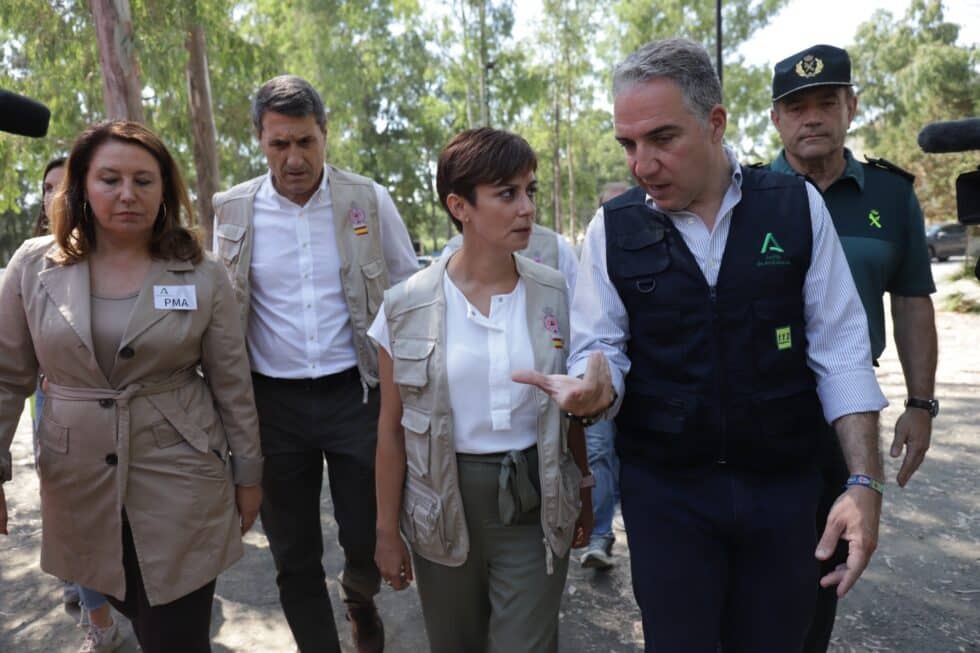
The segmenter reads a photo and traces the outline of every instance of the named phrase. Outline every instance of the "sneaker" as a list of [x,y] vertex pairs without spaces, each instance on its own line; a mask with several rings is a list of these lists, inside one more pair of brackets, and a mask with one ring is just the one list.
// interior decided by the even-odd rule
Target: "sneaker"
[[121,646],[123,642],[123,637],[119,631],[117,623],[114,621],[111,625],[105,628],[100,628],[94,625],[90,626],[85,639],[77,653],[111,653]]
[[80,601],[80,596],[76,584],[68,581],[62,581],[63,585],[63,604],[71,606],[78,605]]
[[385,636],[383,624],[372,600],[366,603],[349,602],[346,618],[351,624],[352,632],[352,639],[358,653],[381,653],[384,649]]
[[598,537],[592,539],[581,558],[581,564],[583,568],[593,568],[599,570],[607,570],[615,565],[615,561],[612,555],[612,547],[615,539],[611,537]]

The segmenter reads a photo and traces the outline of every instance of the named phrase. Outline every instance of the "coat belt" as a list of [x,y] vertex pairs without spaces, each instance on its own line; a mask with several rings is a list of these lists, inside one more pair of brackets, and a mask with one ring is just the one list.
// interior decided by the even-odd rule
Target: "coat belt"
[[130,401],[137,397],[144,397],[153,405],[193,448],[202,453],[208,453],[208,434],[192,421],[177,401],[173,391],[199,381],[201,377],[191,368],[178,373],[161,382],[151,384],[133,383],[121,389],[64,386],[48,381],[44,390],[46,397],[67,401],[98,401],[111,400],[117,411],[115,435],[119,475],[119,507],[123,507],[128,478],[128,463],[130,459]]

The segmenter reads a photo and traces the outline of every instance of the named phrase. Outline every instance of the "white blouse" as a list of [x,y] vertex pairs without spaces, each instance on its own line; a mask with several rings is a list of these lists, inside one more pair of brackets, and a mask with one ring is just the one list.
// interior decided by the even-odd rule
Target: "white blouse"
[[[490,316],[483,316],[466,298],[446,274],[442,279],[446,301],[446,359],[450,407],[452,412],[455,447],[457,452],[479,454],[494,453],[526,448],[536,443],[538,415],[534,387],[511,381],[511,372],[520,369],[534,369],[534,357],[527,325],[525,284],[520,280],[509,294],[491,296]],[[383,305],[367,334],[391,355],[390,338]]]

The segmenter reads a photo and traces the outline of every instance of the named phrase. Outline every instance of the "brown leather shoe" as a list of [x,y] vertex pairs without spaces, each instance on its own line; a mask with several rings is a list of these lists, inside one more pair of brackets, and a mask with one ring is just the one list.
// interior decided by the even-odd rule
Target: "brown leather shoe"
[[359,603],[347,602],[348,608],[346,619],[351,623],[352,633],[352,639],[358,653],[381,653],[384,649],[385,637],[383,623],[373,602]]

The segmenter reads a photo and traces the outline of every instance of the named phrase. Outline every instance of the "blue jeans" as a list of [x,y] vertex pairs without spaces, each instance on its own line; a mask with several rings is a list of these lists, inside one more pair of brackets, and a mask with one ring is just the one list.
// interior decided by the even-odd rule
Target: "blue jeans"
[[101,607],[106,604],[107,600],[104,595],[93,590],[84,587],[79,584],[77,587],[80,598],[80,602],[83,608],[91,612]]
[[592,494],[594,521],[592,536],[593,540],[600,538],[613,539],[612,524],[618,492],[619,462],[614,450],[615,424],[612,420],[604,420],[585,429],[585,434],[589,465],[596,481]]

